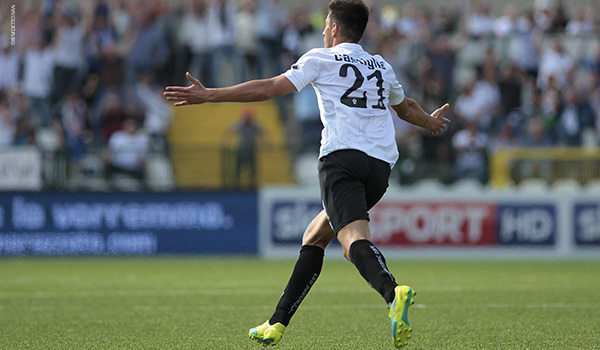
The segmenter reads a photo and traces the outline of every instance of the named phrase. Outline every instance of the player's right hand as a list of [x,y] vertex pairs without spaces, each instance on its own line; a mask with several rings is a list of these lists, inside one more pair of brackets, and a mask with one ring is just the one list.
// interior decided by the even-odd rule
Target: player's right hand
[[186,72],[186,78],[193,84],[187,87],[179,86],[168,86],[163,94],[168,101],[177,101],[174,106],[181,106],[193,104],[200,104],[209,101],[209,89],[208,89],[188,72]]

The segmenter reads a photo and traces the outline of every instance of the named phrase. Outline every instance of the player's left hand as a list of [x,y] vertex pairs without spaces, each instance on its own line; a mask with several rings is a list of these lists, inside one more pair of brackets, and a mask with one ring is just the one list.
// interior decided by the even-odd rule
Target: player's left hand
[[451,106],[447,103],[442,106],[431,113],[431,117],[427,120],[426,128],[434,135],[436,135],[446,128],[446,125],[450,123],[451,121],[442,115],[444,111]]
[[174,106],[181,106],[193,104],[200,104],[209,101],[209,89],[208,89],[188,72],[186,72],[186,78],[193,84],[187,87],[179,86],[168,86],[163,94],[168,101],[177,101]]

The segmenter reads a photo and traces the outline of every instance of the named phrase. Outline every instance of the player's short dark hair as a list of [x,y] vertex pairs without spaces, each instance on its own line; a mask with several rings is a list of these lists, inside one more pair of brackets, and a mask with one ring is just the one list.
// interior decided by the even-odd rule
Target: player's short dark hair
[[363,0],[332,0],[329,4],[330,17],[339,26],[343,37],[353,42],[357,42],[361,39],[366,27],[369,17],[369,10]]

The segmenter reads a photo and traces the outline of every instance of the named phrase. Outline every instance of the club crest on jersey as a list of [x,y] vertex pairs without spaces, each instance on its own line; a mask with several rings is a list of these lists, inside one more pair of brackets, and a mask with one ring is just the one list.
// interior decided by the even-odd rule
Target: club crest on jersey
[[385,61],[376,61],[373,57],[369,59],[360,58],[356,58],[348,55],[346,54],[335,54],[334,57],[336,61],[341,61],[353,63],[358,63],[366,66],[370,69],[374,69],[377,68],[385,70],[386,68],[384,62]]

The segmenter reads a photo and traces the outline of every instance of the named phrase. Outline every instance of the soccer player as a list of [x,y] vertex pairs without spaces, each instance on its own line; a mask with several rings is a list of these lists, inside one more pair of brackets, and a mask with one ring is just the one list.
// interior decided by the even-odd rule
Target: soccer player
[[387,267],[382,253],[369,241],[370,235],[368,210],[382,198],[388,186],[389,175],[398,155],[390,105],[399,117],[410,123],[427,129],[434,134],[441,132],[450,121],[442,116],[447,104],[428,114],[413,100],[405,96],[402,86],[398,82],[392,68],[382,57],[365,52],[359,43],[368,21],[369,10],[362,0],[334,0],[329,3],[329,9],[323,33],[325,47],[311,50],[304,55],[285,73],[269,79],[253,80],[225,88],[206,88],[188,73],[187,77],[193,85],[185,87],[167,87],[164,95],[177,106],[210,102],[247,102],[263,100],[300,90],[311,82],[317,94],[323,128],[318,168],[323,210],[314,218],[305,231],[299,256],[290,278],[271,318],[261,325],[249,330],[250,337],[266,345],[275,345],[280,341],[287,325],[321,272],[325,248],[336,236],[341,244],[344,256],[354,264],[362,276],[387,301],[392,327],[392,335],[395,346],[399,348],[406,345],[412,331],[406,314],[415,294],[411,287],[397,284]]

